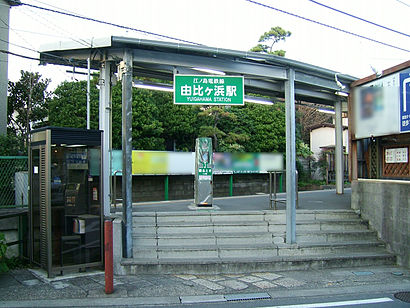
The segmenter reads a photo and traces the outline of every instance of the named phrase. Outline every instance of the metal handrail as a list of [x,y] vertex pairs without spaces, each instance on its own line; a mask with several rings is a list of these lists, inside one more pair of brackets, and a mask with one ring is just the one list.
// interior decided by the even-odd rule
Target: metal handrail
[[[274,210],[277,210],[276,203],[283,202],[281,203],[286,203],[286,198],[277,198],[277,186],[276,181],[277,175],[278,173],[282,174],[286,172],[286,170],[282,171],[268,171],[269,175],[269,204],[271,209],[272,207],[272,202],[274,206]],[[296,169],[296,208],[299,208],[299,204],[298,199],[299,201],[298,192],[298,172]],[[274,175],[273,180],[273,197],[272,194],[272,174]]]
[[117,188],[117,182],[116,177],[117,179],[117,173],[122,173],[122,170],[116,170],[113,175],[114,177],[113,194],[113,200],[115,210],[117,206],[117,201],[122,201],[122,197],[121,199],[117,199],[116,195],[118,194],[116,194]]

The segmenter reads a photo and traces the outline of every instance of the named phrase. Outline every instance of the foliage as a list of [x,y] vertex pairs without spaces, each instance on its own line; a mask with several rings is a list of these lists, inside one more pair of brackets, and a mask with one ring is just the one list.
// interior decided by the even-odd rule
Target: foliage
[[161,121],[160,120],[160,111],[158,107],[154,102],[158,93],[158,92],[140,89],[134,89],[133,94],[132,116],[133,120],[132,130],[133,148],[140,150],[165,150],[164,138],[162,136],[164,129]]
[[7,265],[7,257],[6,259],[7,246],[5,238],[5,235],[2,233],[0,233],[0,273],[3,272],[7,272],[9,269]]
[[11,132],[10,132],[6,135],[0,135],[0,156],[15,156],[22,155],[26,154],[26,150],[27,150],[24,145],[24,140],[23,140]]
[[195,145],[195,140],[198,136],[198,127],[199,121],[197,116],[200,111],[199,106],[183,105],[174,105],[173,102],[172,95],[168,93],[164,93],[166,95],[164,100],[156,100],[156,103],[160,111],[161,119],[164,129],[162,136],[166,143],[167,150],[184,151],[194,151]]
[[243,143],[249,139],[247,134],[236,129],[238,117],[235,113],[231,112],[230,107],[216,106],[210,106],[206,107],[203,107],[201,112],[198,115],[199,120],[202,124],[199,129],[199,137],[213,137],[213,145],[214,151],[221,152],[240,152],[244,150]]
[[[82,81],[72,82],[64,81],[54,90],[54,95],[49,104],[49,121],[50,125],[63,127],[86,128],[87,110],[87,99],[86,95],[87,91],[87,81]],[[90,129],[98,129],[98,115],[99,93],[96,87],[98,80],[97,78],[93,78],[90,83]]]
[[33,123],[33,127],[40,127],[47,124],[48,112],[48,104],[50,97],[50,93],[46,91],[50,81],[49,79],[42,79],[39,73],[28,72],[22,70],[20,79],[16,82],[9,81],[8,86],[8,126],[12,133],[19,137],[22,140],[27,140],[28,126],[28,122]]
[[281,41],[285,41],[285,39],[291,35],[291,31],[287,31],[282,28],[278,26],[274,27],[272,27],[269,31],[265,32],[259,39],[259,44],[252,48],[250,51],[264,53],[271,54],[284,57],[286,52],[283,50],[279,50],[273,51],[273,45]]
[[249,104],[247,103],[242,107],[235,108],[233,111],[236,115],[238,119],[238,130],[248,136],[248,140],[244,144],[244,151],[249,152],[279,152],[284,153],[286,149],[285,128],[285,110],[283,102],[271,106],[267,105]]
[[327,175],[328,162],[327,161],[327,154],[330,152],[322,150],[317,161],[313,163],[313,168],[321,170],[320,171],[320,173],[323,179],[326,179]]
[[297,112],[296,121],[300,128],[300,136],[303,142],[310,145],[310,130],[312,126],[319,124],[328,123],[332,123],[332,116],[319,111],[315,108],[310,107],[301,105],[297,105]]

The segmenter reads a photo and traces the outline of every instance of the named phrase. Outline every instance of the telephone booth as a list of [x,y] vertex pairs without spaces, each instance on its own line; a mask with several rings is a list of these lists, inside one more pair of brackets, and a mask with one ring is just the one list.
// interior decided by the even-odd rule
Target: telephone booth
[[62,273],[66,270],[81,270],[89,267],[102,266],[103,232],[103,213],[101,203],[101,145],[102,131],[92,130],[50,127],[32,130],[29,155],[29,208],[30,230],[30,260],[47,271],[49,278]]

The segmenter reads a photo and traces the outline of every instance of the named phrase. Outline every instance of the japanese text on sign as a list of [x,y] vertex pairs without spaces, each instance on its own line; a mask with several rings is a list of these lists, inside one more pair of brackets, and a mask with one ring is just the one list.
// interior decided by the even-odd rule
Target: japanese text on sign
[[193,104],[216,105],[243,105],[244,99],[243,77],[239,76],[210,76],[188,75],[174,75],[174,104]]

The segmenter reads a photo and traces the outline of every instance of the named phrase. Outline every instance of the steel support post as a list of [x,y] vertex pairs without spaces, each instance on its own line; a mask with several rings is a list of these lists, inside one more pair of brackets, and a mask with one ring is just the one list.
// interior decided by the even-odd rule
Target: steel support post
[[125,64],[122,76],[122,142],[123,164],[122,176],[123,198],[123,219],[125,223],[125,258],[133,258],[132,226],[132,81],[133,59],[132,54],[130,50],[125,50],[123,60]]
[[110,161],[111,157],[110,138],[111,134],[110,130],[111,108],[111,84],[110,80],[111,76],[111,63],[106,61],[102,63],[100,70],[100,77],[99,84],[100,88],[99,99],[99,129],[103,131],[102,149],[101,174],[101,186],[102,192],[101,194],[102,198],[101,203],[104,212],[104,216],[110,216],[110,187],[111,167]]
[[285,82],[285,93],[286,115],[286,243],[291,244],[296,242],[296,147],[295,124],[295,86],[294,88],[295,72],[292,68],[287,71],[287,79]]
[[336,182],[336,194],[344,194],[344,178],[343,145],[343,138],[342,115],[342,103],[340,99],[335,102],[335,160]]

